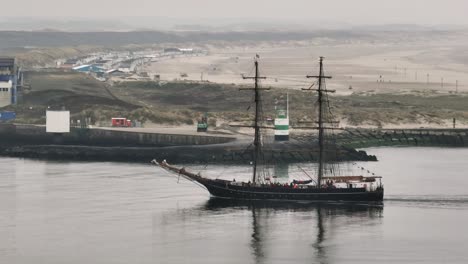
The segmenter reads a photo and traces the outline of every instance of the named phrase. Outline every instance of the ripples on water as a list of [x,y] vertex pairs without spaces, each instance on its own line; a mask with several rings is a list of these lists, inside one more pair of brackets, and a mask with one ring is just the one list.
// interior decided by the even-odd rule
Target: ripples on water
[[[376,148],[368,151],[379,156],[380,162],[358,164],[385,177],[386,199],[383,204],[347,203],[313,203],[239,202],[210,198],[206,191],[182,179],[177,185],[177,178],[149,165],[105,163],[62,163],[0,158],[0,263],[377,263],[468,263],[466,224],[468,217],[467,171],[468,150],[459,149],[405,148]],[[240,177],[249,170],[245,167],[224,167],[210,166],[210,178],[225,175]]]

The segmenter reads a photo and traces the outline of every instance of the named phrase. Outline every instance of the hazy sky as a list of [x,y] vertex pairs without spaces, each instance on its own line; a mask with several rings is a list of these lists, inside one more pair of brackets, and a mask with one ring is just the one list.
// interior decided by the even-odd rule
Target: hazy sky
[[60,17],[113,18],[140,16],[167,17],[186,20],[197,19],[244,18],[252,19],[256,17],[270,20],[295,22],[308,21],[320,21],[341,22],[355,24],[376,24],[399,23],[434,24],[468,24],[468,0],[324,0],[320,1],[314,0],[14,0],[0,0],[3,5],[8,4],[8,8],[3,10],[2,15],[8,10],[11,16]]

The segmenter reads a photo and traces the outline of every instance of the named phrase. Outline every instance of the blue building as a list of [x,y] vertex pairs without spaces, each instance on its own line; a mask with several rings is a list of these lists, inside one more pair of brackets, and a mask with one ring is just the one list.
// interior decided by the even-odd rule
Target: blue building
[[7,57],[0,57],[0,108],[8,105],[17,103],[17,89],[20,79],[20,70],[16,64],[15,58]]
[[95,73],[104,73],[104,71],[101,67],[94,65],[82,65],[72,68],[72,69],[76,71],[81,72],[90,73],[88,72]]

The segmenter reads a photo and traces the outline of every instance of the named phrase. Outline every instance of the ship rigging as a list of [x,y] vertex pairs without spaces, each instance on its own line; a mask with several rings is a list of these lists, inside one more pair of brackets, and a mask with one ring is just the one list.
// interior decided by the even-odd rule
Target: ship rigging
[[336,143],[327,141],[327,133],[337,128],[329,107],[328,93],[333,93],[333,90],[327,90],[325,86],[325,79],[331,79],[331,76],[325,76],[323,62],[324,58],[320,57],[319,64],[320,68],[318,76],[307,76],[307,78],[316,78],[318,82],[318,88],[313,90],[314,84],[308,90],[317,92],[318,111],[316,126],[309,127],[318,131],[317,143],[318,147],[317,168],[317,180],[312,179],[304,181],[294,180],[286,184],[275,183],[265,167],[267,163],[263,154],[262,128],[266,127],[264,123],[262,103],[262,91],[270,88],[260,88],[260,80],[267,78],[260,76],[258,56],[254,59],[255,76],[242,78],[254,80],[254,88],[244,88],[240,90],[254,90],[255,113],[253,126],[248,126],[254,128],[254,134],[252,160],[253,173],[250,182],[239,182],[235,180],[214,179],[206,178],[199,173],[197,174],[186,171],[185,168],[178,168],[168,164],[165,160],[161,162],[155,160],[151,161],[162,168],[203,186],[215,197],[249,200],[306,200],[310,201],[319,200],[350,201],[383,201],[384,189],[381,181],[382,177],[374,176],[367,177],[361,176],[346,176],[326,175],[327,172],[332,172],[335,165],[330,162],[331,155],[336,154]]

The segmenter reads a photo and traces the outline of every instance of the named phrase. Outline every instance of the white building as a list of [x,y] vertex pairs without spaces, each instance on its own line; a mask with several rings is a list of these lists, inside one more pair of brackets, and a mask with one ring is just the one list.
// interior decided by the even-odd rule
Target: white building
[[0,107],[4,107],[10,105],[12,101],[12,90],[13,84],[11,80],[7,82],[0,82]]

